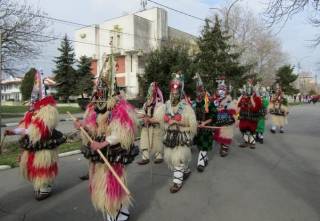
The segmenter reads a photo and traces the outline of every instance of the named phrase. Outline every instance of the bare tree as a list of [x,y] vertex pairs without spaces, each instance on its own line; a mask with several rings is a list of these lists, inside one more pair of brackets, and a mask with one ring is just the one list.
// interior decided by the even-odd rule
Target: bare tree
[[233,44],[237,45],[238,50],[242,53],[241,61],[243,64],[252,66],[251,73],[255,73],[262,82],[264,84],[271,85],[274,81],[277,68],[284,64],[287,59],[287,55],[282,50],[281,43],[271,32],[266,29],[262,20],[260,19],[251,11],[236,4],[231,10],[228,10],[229,7],[222,8],[221,10],[224,21],[228,20],[227,31],[231,36],[231,40]]
[[[265,11],[265,16],[268,26],[270,27],[276,24],[282,24],[282,28],[285,25],[289,18],[305,10],[308,10],[308,19],[311,24],[316,27],[320,27],[320,8],[319,6],[320,0],[271,0],[268,5],[267,9]],[[314,40],[315,46],[320,45],[320,34]]]
[[34,8],[25,2],[19,2],[15,0],[0,0],[0,27],[2,35],[2,55],[3,69],[6,73],[11,74],[17,71],[22,66],[21,61],[25,62],[35,58],[40,54],[42,45],[51,39],[44,35],[49,32],[48,27],[49,25],[42,11]]

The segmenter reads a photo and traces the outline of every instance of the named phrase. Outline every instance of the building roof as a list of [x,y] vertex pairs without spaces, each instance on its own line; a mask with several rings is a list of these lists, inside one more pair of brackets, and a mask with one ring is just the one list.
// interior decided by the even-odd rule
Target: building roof
[[[86,27],[75,29],[76,31],[88,28],[90,28],[97,26],[95,25],[99,26],[107,22],[121,18],[133,15],[134,16],[142,18],[148,21],[152,22],[153,21],[139,15],[138,14],[145,11],[157,9],[161,9],[165,10],[165,9],[158,7],[153,7],[143,10],[136,11],[132,13],[130,13],[120,16],[104,20],[104,21],[99,24],[93,24],[89,25]],[[191,35],[189,36],[195,38],[199,38],[198,37],[191,34],[187,32],[174,28],[170,26],[167,27],[184,33],[188,35]]]
[[56,85],[56,81],[52,78],[54,77],[45,77],[44,80],[44,84],[50,86],[55,86]]
[[1,81],[1,84],[10,84],[17,83],[21,83],[21,82],[23,78],[19,77],[17,77],[9,76],[9,77]]

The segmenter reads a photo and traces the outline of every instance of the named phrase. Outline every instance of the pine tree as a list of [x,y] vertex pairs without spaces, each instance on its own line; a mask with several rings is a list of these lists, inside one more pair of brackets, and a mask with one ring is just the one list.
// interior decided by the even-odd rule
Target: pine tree
[[32,90],[34,85],[34,83],[35,75],[37,71],[35,68],[31,68],[24,76],[23,81],[22,79],[20,90],[22,94],[22,99],[25,101],[30,99]]
[[55,58],[56,67],[54,71],[53,71],[55,75],[55,79],[58,84],[57,89],[57,95],[63,97],[63,100],[68,102],[69,100],[69,96],[74,95],[79,95],[75,92],[77,92],[75,85],[78,83],[76,77],[76,72],[73,66],[75,63],[75,56],[72,45],[68,39],[67,35],[65,35],[65,36],[61,43],[60,48],[57,49],[60,51],[61,55]]
[[240,65],[239,60],[241,53],[236,52],[237,48],[233,45],[230,44],[230,36],[226,32],[222,30],[221,26],[221,22],[217,15],[213,26],[210,26],[209,20],[207,20],[203,29],[200,37],[198,41],[198,44],[200,52],[198,53],[196,61],[198,65],[199,73],[203,79],[205,84],[206,88],[210,91],[214,90],[216,86],[216,78],[221,75],[225,76],[226,80],[236,89],[242,86],[245,80],[244,75],[249,69],[249,67]]
[[192,95],[194,92],[194,88],[195,86],[192,77],[193,73],[192,64],[193,62],[189,56],[187,48],[180,47],[176,47],[168,43],[167,45],[163,45],[160,49],[157,49],[151,52],[148,56],[146,62],[144,75],[140,79],[140,85],[142,85],[144,93],[148,90],[149,85],[154,81],[159,83],[159,84],[166,100],[169,96],[169,83],[172,78],[171,74],[180,71],[184,74],[185,84],[185,90],[188,95]]
[[300,91],[296,89],[290,84],[293,83],[298,77],[298,75],[293,74],[294,67],[293,67],[290,65],[285,65],[281,67],[280,67],[277,72],[276,75],[276,83],[277,83],[281,86],[284,93],[288,95],[292,95],[297,93]]
[[86,94],[90,96],[92,93],[93,88],[93,84],[91,70],[91,58],[89,58],[85,56],[81,56],[79,62],[77,66],[77,73],[76,71],[78,82],[77,80],[77,85],[76,90],[77,88],[77,94],[80,94],[84,99],[84,94]]

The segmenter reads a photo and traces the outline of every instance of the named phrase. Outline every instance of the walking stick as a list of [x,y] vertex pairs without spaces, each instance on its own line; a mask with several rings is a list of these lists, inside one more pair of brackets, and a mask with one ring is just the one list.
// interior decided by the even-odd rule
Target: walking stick
[[223,127],[209,126],[204,126],[200,127],[198,125],[198,128],[211,129],[216,129],[225,128]]
[[[149,148],[149,156],[152,149],[153,138],[150,144],[150,130],[149,130],[150,128],[148,124],[147,129],[148,140]],[[152,166],[153,160],[151,160],[150,165],[150,170],[151,184],[153,183],[153,168]],[[151,157],[152,159],[152,156]]]
[[[103,160],[106,165],[118,182],[126,193],[128,195],[130,195],[130,191],[128,189],[122,181],[109,162],[99,149],[97,151],[100,156]],[[90,142],[92,143],[93,141],[91,137],[89,135],[82,126],[80,129]],[[66,113],[71,117],[71,118],[73,121],[77,121],[77,119],[69,112]]]

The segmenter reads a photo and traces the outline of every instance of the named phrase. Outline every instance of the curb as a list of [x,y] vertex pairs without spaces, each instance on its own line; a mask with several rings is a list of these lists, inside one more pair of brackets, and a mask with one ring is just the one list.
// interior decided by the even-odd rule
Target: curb
[[61,157],[65,157],[74,155],[79,154],[82,152],[79,150],[73,150],[75,151],[64,152],[66,153],[61,153],[57,156]]
[[4,170],[11,169],[11,166],[7,165],[0,165],[0,171]]
[[[18,121],[17,123],[11,123],[1,124],[0,128],[1,127],[9,127],[18,126],[19,125]],[[60,122],[73,121],[73,119],[69,118],[64,118],[59,120]],[[77,118],[81,120],[84,118],[82,117]]]
[[[73,150],[75,151],[64,152],[66,153],[61,153],[58,155],[59,157],[60,158],[74,155],[79,154],[82,152],[79,150]],[[0,165],[0,171],[11,169],[12,167],[8,165]]]

